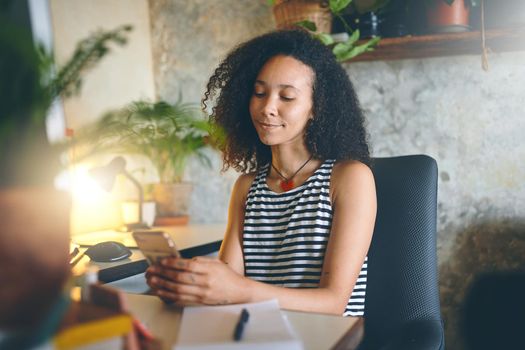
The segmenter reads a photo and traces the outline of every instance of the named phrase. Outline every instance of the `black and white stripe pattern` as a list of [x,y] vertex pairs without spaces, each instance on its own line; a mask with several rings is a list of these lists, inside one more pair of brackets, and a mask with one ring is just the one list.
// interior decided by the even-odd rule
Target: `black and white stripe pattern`
[[[332,208],[330,198],[330,177],[335,160],[326,160],[304,184],[287,192],[275,193],[268,188],[266,181],[269,165],[265,165],[257,174],[249,190],[246,203],[243,238],[243,251],[246,276],[255,280],[285,287],[298,288],[316,288],[319,284],[325,252],[331,230],[332,218]],[[367,261],[366,258],[343,315],[348,316],[363,316],[366,286]]]

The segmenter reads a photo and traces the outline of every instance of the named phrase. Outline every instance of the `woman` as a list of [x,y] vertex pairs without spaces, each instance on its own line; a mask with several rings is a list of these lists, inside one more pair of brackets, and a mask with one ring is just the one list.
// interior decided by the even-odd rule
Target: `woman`
[[227,138],[222,147],[225,168],[232,167],[243,173],[235,183],[230,202],[227,228],[218,259],[200,257],[189,260],[170,258],[148,269],[147,282],[162,299],[182,304],[223,304],[253,302],[276,298],[284,309],[357,316],[363,316],[366,281],[366,255],[371,241],[376,211],[375,183],[369,165],[370,160],[362,114],[352,85],[343,69],[336,61],[330,50],[303,31],[279,31],[260,36],[241,45],[229,54],[216,70],[208,83],[203,105],[215,102],[210,119],[225,130]]

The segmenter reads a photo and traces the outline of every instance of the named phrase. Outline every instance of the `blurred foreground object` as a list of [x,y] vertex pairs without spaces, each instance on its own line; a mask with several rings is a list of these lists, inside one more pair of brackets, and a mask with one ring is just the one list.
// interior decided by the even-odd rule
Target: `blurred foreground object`
[[70,200],[69,195],[50,188],[14,188],[12,189],[0,189],[0,252],[0,320],[0,329],[29,328],[36,325],[47,313],[59,294],[65,281],[69,274],[69,214]]
[[514,349],[523,348],[523,329],[525,325],[525,271],[494,272],[482,274],[475,279],[466,295],[463,313],[463,332],[468,349],[476,350],[493,349]]
[[[3,2],[0,11],[0,223],[0,330],[3,334],[0,343],[0,348],[17,349],[31,348],[46,340],[65,308],[61,291],[69,274],[70,197],[68,193],[56,190],[52,183],[60,168],[60,153],[66,148],[53,146],[48,141],[46,130],[46,114],[53,101],[59,96],[75,93],[81,85],[81,76],[96,64],[109,51],[107,44],[112,41],[122,45],[125,41],[124,32],[131,28],[123,27],[111,32],[97,33],[80,42],[72,57],[55,75],[52,56],[39,45],[35,45],[28,27],[19,27],[11,22],[9,5],[19,6],[27,2]],[[8,344],[18,344],[14,348]]]

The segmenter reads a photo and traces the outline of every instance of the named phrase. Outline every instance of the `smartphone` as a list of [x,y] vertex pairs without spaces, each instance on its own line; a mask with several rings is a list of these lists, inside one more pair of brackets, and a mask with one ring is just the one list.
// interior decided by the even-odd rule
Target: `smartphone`
[[177,249],[175,244],[169,234],[162,231],[134,231],[132,235],[136,242],[138,247],[145,257],[150,265],[158,264],[161,259],[168,257],[179,257],[181,256]]

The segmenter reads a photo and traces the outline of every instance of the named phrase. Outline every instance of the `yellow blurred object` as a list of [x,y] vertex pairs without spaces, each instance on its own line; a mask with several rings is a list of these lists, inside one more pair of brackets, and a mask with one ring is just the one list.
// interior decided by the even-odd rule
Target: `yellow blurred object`
[[[67,322],[72,324],[68,324],[54,337],[53,342],[57,349],[69,349],[96,344],[100,346],[106,345],[113,348],[123,348],[125,344],[124,337],[134,330],[131,315],[109,311],[94,305],[89,305],[77,304],[78,310],[74,316]],[[83,307],[81,312],[80,310],[81,305]]]

